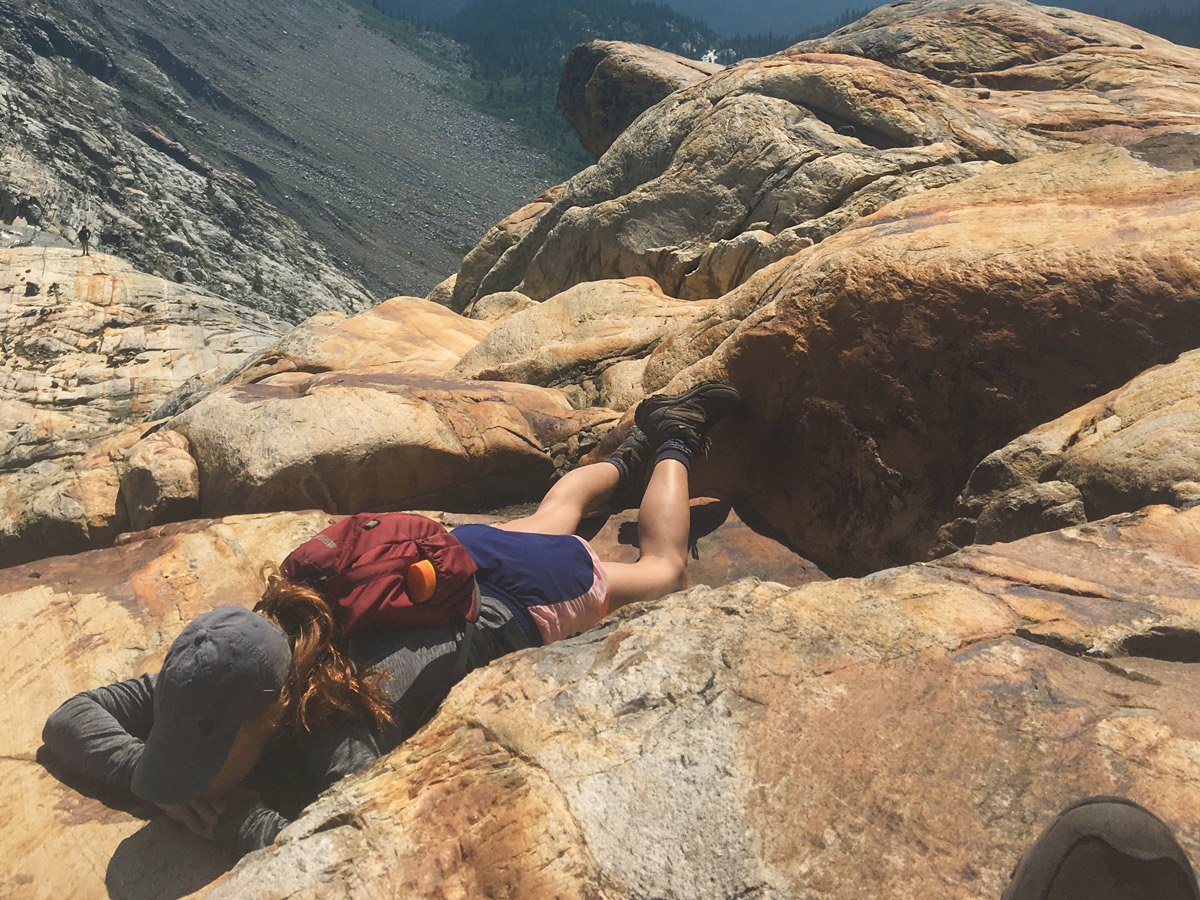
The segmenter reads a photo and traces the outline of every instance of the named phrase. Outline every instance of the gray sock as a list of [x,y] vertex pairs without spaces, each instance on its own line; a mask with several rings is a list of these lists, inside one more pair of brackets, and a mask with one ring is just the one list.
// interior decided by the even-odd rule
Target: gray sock
[[656,453],[655,464],[668,459],[680,462],[690,470],[694,450],[683,440],[676,437],[663,442]]

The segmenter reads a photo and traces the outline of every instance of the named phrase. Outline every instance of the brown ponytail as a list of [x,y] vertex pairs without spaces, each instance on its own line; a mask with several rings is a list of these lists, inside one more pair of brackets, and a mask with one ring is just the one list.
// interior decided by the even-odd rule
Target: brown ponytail
[[314,589],[289,582],[274,569],[266,572],[267,586],[255,610],[277,624],[287,635],[292,645],[291,667],[280,695],[284,710],[282,724],[294,732],[309,731],[340,715],[366,722],[380,730],[393,722],[387,697],[372,678],[359,676],[346,652],[340,647],[337,624],[331,608]]

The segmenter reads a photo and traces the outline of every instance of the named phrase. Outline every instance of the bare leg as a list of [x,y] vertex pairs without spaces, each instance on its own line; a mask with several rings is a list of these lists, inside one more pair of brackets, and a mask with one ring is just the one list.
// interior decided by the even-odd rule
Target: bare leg
[[632,602],[655,599],[686,587],[686,569],[690,524],[688,469],[677,460],[664,460],[656,465],[641,504],[638,523],[640,555],[636,563],[605,563],[610,585],[609,608],[614,609]]
[[619,482],[619,472],[613,464],[603,462],[574,469],[559,480],[547,493],[532,515],[497,526],[503,530],[515,532],[568,535],[574,533],[584,515],[600,507],[612,494]]

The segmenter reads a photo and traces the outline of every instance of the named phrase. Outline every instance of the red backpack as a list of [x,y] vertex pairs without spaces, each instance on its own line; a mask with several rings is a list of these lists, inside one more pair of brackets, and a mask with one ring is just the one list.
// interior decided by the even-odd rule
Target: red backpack
[[[424,516],[402,513],[354,514],[330,526],[289,554],[279,568],[288,580],[315,588],[337,611],[343,636],[365,626],[392,628],[442,625],[474,622],[478,614],[478,594],[474,576],[477,566],[468,551],[439,524]],[[430,596],[428,579],[409,578],[409,567],[428,559],[435,576]]]

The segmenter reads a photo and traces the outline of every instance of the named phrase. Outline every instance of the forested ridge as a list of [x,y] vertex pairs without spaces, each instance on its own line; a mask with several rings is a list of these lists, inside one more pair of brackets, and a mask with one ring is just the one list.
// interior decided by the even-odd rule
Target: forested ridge
[[[533,144],[553,155],[565,174],[591,163],[557,109],[555,98],[562,65],[571,48],[585,40],[600,39],[632,41],[695,59],[705,58],[726,64],[773,53],[802,40],[823,36],[862,17],[872,6],[868,3],[826,21],[818,7],[813,8],[814,24],[799,33],[768,32],[724,36],[699,19],[688,16],[657,0],[448,0],[434,4],[424,0],[368,0],[376,12],[375,25],[408,42],[417,42],[421,32],[448,36],[469,50],[470,78],[458,81],[464,99],[479,109],[519,125]],[[1064,0],[1063,6],[1121,21],[1190,46],[1200,45],[1200,3],[1171,0],[1150,8],[1143,0]]]
[[427,29],[449,36],[470,50],[472,79],[463,86],[468,100],[489,113],[521,125],[539,147],[553,153],[569,168],[584,167],[591,162],[558,111],[555,100],[562,64],[573,46],[594,39],[633,41],[694,59],[707,58],[724,64],[776,52],[800,40],[824,34],[860,17],[866,9],[856,10],[801,34],[763,33],[723,37],[702,21],[680,14],[665,4],[648,0],[479,0],[469,5],[449,4],[458,10],[446,18],[431,18],[431,8],[408,0],[370,0],[373,8],[397,20],[400,28]]
[[1200,4],[1194,4],[1188,9],[1176,9],[1164,5],[1155,9],[1143,10],[1129,17],[1126,21],[1136,27],[1164,37],[1178,44],[1200,48]]

